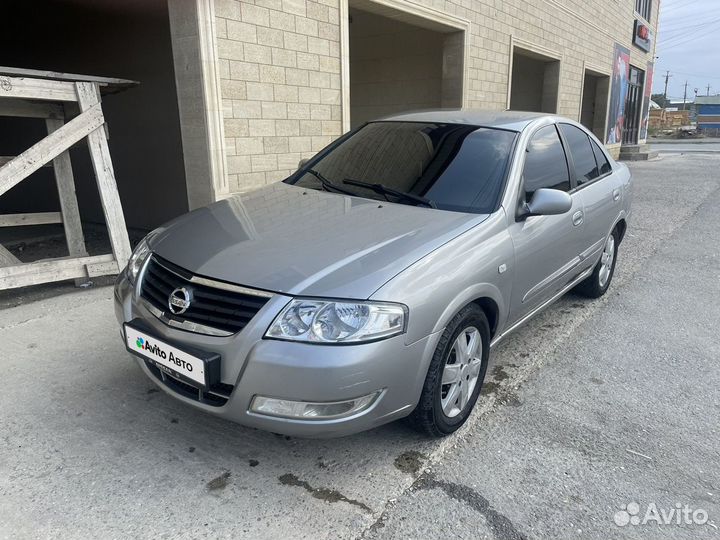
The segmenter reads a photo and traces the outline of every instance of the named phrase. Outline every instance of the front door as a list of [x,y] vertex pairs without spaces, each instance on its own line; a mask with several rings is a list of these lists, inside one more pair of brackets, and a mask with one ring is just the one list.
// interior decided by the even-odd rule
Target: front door
[[[577,276],[583,239],[584,206],[581,191],[571,194],[573,203],[570,211],[560,215],[532,216],[510,225],[510,234],[515,248],[515,277],[510,301],[509,324],[516,322],[554,296]],[[520,194],[520,203],[530,200],[535,190],[542,188],[551,188],[570,192],[571,186],[567,158],[555,125],[539,128],[533,136],[526,150],[525,163],[523,171],[523,190]]]
[[643,94],[644,71],[630,65],[626,102],[625,104],[622,141],[623,144],[637,144],[640,125],[640,116]]

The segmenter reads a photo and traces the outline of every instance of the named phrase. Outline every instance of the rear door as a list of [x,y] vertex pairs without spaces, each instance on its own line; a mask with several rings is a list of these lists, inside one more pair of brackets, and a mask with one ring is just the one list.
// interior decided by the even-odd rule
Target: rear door
[[583,129],[569,123],[560,123],[559,127],[569,153],[571,168],[571,174],[574,178],[576,186],[572,193],[581,193],[584,204],[584,223],[581,256],[581,268],[585,269],[595,264],[621,206],[621,191],[619,183],[613,172],[609,161],[602,150]]
[[526,149],[521,190],[518,196],[518,206],[530,199],[538,188],[554,188],[570,193],[573,203],[570,211],[560,215],[534,216],[516,220],[509,228],[516,255],[515,272],[509,317],[511,323],[517,321],[552,297],[578,275],[579,255],[583,248],[583,229],[584,213],[582,193],[573,191],[567,157],[557,127],[553,124],[539,128],[532,136]]

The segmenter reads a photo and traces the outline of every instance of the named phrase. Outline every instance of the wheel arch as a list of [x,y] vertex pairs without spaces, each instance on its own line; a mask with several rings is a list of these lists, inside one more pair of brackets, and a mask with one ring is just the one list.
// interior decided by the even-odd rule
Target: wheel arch
[[494,338],[497,331],[500,313],[499,312],[499,307],[496,302],[492,298],[485,296],[475,299],[471,302],[479,306],[485,312],[489,325],[491,338]]
[[616,222],[614,229],[618,229],[618,234],[619,242],[623,242],[622,241],[625,235],[627,228],[627,223],[626,219],[623,217]]
[[474,304],[480,307],[485,312],[490,328],[491,337],[495,336],[497,332],[501,329],[502,323],[507,314],[505,304],[500,290],[494,285],[488,283],[484,283],[468,288],[460,294],[447,306],[435,327],[434,331],[439,331],[446,327],[450,320],[467,305]]

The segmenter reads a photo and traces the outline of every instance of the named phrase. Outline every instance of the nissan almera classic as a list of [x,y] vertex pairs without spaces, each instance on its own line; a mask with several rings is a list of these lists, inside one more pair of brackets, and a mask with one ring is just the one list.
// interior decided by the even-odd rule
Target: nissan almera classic
[[115,287],[116,312],[127,347],[147,376],[167,393],[198,409],[245,425],[284,434],[309,437],[346,435],[406,417],[413,426],[435,437],[450,434],[464,424],[479,397],[492,346],[571,288],[590,298],[601,297],[609,287],[630,212],[632,178],[626,166],[613,160],[592,133],[573,121],[543,114],[457,110],[404,114],[369,123],[343,137],[305,163],[286,180],[196,210],[149,234],[137,247]]

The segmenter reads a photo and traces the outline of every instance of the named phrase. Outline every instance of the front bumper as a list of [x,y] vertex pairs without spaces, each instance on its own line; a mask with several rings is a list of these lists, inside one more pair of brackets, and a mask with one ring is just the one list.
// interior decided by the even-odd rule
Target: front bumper
[[[115,288],[115,315],[121,324],[140,318],[156,336],[175,344],[216,353],[221,356],[221,381],[230,391],[222,405],[201,402],[176,387],[162,383],[157,373],[140,358],[135,358],[143,371],[167,393],[203,411],[244,425],[282,434],[305,437],[338,437],[369,429],[408,415],[417,404],[429,363],[440,333],[433,334],[410,344],[405,344],[405,334],[373,343],[353,345],[323,345],[263,339],[264,334],[274,318],[291,298],[276,294],[241,332],[227,337],[208,336],[168,327],[150,312],[123,274],[117,280]],[[311,420],[274,417],[250,412],[250,403],[255,395],[298,401],[331,402],[353,399],[378,391],[382,393],[369,408],[350,417],[328,420]]]

